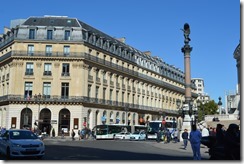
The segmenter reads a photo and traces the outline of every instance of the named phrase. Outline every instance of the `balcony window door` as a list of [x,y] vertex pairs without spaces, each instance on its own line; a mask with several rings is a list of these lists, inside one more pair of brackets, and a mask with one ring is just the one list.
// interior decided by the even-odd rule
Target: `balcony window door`
[[26,70],[25,75],[33,75],[33,63],[26,63]]
[[52,56],[52,45],[46,45],[46,56]]
[[69,68],[69,63],[63,63],[62,68],[62,76],[69,76],[70,75]]
[[43,85],[43,92],[44,96],[43,94],[44,98],[50,98],[51,92],[51,83],[49,82],[44,82]]
[[62,83],[61,86],[61,98],[64,99],[68,99],[69,95],[69,83]]
[[28,49],[27,50],[28,56],[33,56],[34,54],[34,45],[28,45]]
[[53,30],[47,30],[47,40],[52,40],[53,34]]

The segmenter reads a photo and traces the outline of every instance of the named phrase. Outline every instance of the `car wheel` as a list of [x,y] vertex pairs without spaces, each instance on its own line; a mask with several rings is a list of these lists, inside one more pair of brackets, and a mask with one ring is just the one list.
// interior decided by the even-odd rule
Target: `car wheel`
[[11,159],[10,150],[10,148],[8,146],[6,153],[6,159],[9,160]]
[[125,138],[126,137],[123,137],[123,141]]

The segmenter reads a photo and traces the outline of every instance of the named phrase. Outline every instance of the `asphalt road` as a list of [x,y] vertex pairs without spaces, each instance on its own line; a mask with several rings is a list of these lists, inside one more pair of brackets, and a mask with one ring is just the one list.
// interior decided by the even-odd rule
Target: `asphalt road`
[[[46,149],[45,155],[42,160],[48,160],[57,162],[58,160],[76,161],[78,160],[83,161],[93,162],[110,161],[120,161],[125,162],[132,161],[146,161],[150,162],[171,161],[187,160],[192,161],[193,159],[192,155],[192,151],[189,143],[187,150],[183,149],[183,142],[163,144],[165,143],[158,143],[155,141],[132,141],[110,140],[83,140],[81,141],[77,140],[73,141],[69,138],[64,139],[56,138],[52,139],[50,138],[44,140],[45,145]],[[202,160],[208,160],[209,156],[206,152],[209,149],[205,148],[201,148]],[[7,159],[3,156],[0,156],[0,160],[4,160]],[[27,160],[26,158],[21,160]]]
[[[52,139],[44,141],[46,146],[46,154],[43,160],[89,160],[98,161],[106,160],[104,161],[113,160],[127,160],[132,161],[136,160],[138,161],[153,160],[157,161],[162,160],[192,160],[192,153],[190,143],[186,151],[182,147],[182,143],[168,143],[170,144],[157,143],[154,141],[137,141],[103,140],[89,140],[81,141],[77,140],[75,141],[58,139],[58,140]],[[208,160],[208,154],[204,152],[208,150],[206,148],[202,148],[202,154],[203,160]]]

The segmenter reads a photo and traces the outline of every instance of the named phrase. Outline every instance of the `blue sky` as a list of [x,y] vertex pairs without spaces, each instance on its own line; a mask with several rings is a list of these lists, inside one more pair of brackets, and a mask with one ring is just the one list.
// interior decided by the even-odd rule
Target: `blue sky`
[[113,37],[126,37],[126,44],[142,51],[151,51],[153,56],[159,56],[166,62],[184,71],[184,57],[181,49],[184,44],[184,39],[183,32],[179,29],[183,28],[184,23],[189,23],[191,30],[190,36],[191,40],[190,44],[193,48],[191,55],[191,78],[203,78],[205,82],[205,92],[216,102],[218,102],[218,97],[221,96],[224,104],[225,91],[236,90],[237,78],[236,60],[233,57],[233,53],[240,40],[240,1],[236,0],[149,0],[125,0],[121,1],[107,0],[91,0],[87,1],[73,0],[68,1],[60,0],[44,0],[40,1],[26,0],[24,1],[15,1],[10,4],[8,1],[1,2],[0,27],[0,33],[3,33],[3,26],[10,26],[10,20],[15,19],[24,19],[30,16],[58,15],[74,17],[109,35]]

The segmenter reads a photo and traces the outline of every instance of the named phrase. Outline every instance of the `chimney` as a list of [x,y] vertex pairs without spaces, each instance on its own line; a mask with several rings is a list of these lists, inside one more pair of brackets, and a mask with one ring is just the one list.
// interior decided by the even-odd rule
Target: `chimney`
[[144,52],[143,53],[149,56],[151,55],[151,51],[146,51]]
[[117,40],[123,43],[125,43],[125,37],[121,37],[123,38],[117,38]]

